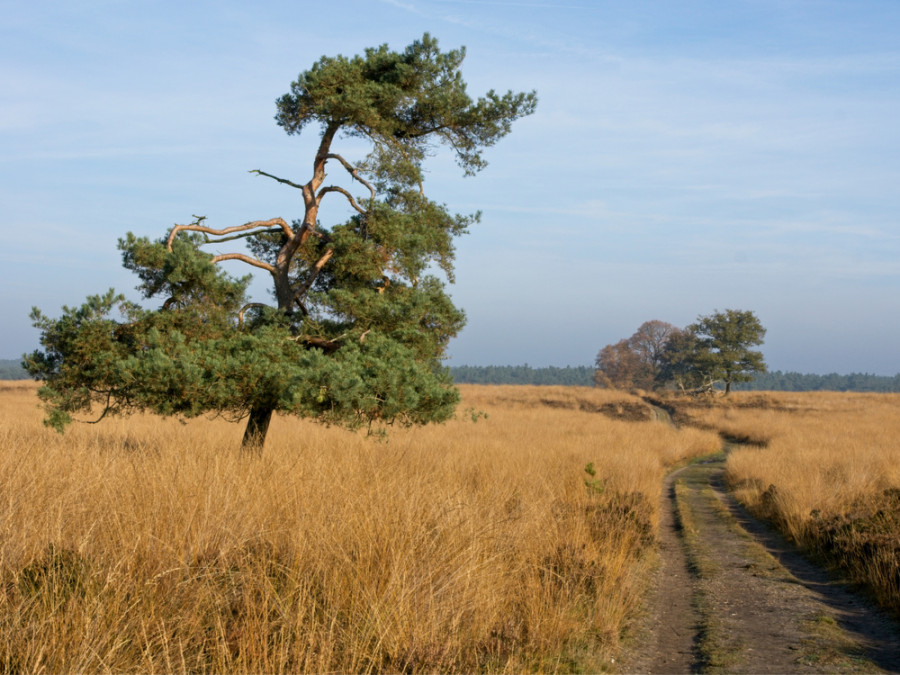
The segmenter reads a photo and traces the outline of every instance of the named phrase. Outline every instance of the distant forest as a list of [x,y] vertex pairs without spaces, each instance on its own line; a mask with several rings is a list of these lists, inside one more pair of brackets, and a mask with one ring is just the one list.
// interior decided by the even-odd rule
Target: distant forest
[[533,368],[527,365],[517,366],[461,366],[449,368],[456,383],[475,384],[502,384],[594,386],[593,376],[596,369],[586,366],[578,366]]
[[21,361],[17,359],[13,360],[0,359],[0,380],[16,380],[29,379],[30,377],[21,365]]
[[[756,375],[753,381],[733,386],[735,390],[754,391],[764,390],[775,391],[846,391],[869,392],[900,392],[900,374],[888,376],[860,373],[841,375],[834,373],[825,375],[807,374],[792,372],[775,371]],[[526,365],[516,366],[458,366],[449,368],[456,383],[465,384],[496,384],[593,386],[595,369],[587,366],[547,367],[536,368]],[[20,361],[15,360],[0,360],[0,380],[20,380],[29,378]]]
[[[893,376],[880,376],[872,374],[856,373],[846,375],[832,374],[822,375],[791,372],[774,371],[755,375],[753,381],[734,385],[734,390],[755,391],[763,390],[776,391],[847,391],[870,392],[900,392],[900,374]],[[517,366],[459,366],[449,368],[457,384],[509,384],[593,386],[595,369],[587,366],[534,368],[527,365]]]

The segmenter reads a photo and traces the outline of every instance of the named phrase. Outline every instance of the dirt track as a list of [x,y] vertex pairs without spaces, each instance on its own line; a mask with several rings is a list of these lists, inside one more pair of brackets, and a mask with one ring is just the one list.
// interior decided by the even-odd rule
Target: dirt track
[[709,672],[766,673],[839,672],[900,672],[900,629],[896,623],[861,598],[834,582],[825,571],[808,562],[778,535],[747,514],[723,488],[724,456],[684,468],[668,476],[661,499],[660,548],[661,563],[647,618],[638,632],[633,656],[620,665],[623,672],[670,673]]

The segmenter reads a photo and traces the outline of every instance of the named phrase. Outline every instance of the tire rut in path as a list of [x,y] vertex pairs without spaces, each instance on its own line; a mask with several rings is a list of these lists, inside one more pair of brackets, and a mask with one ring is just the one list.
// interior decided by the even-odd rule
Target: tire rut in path
[[724,459],[688,466],[666,478],[661,506],[660,533],[661,564],[643,641],[645,652],[623,665],[627,672],[669,673],[716,672],[777,673],[900,671],[900,633],[895,622],[849,591],[831,581],[827,573],[807,561],[784,540],[747,514],[723,488]]
[[634,657],[632,663],[625,662],[625,672],[645,673],[678,673],[697,672],[699,665],[697,646],[697,639],[700,617],[694,606],[692,575],[681,536],[680,527],[674,508],[675,491],[674,484],[676,478],[683,468],[668,475],[664,483],[660,506],[660,516],[658,537],[661,558],[649,604],[649,613],[646,621],[639,631],[638,641],[643,647]]

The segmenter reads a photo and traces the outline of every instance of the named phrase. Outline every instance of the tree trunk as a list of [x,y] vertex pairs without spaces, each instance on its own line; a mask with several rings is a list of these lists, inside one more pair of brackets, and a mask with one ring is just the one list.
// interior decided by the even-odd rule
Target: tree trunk
[[261,454],[269,426],[274,412],[274,408],[270,406],[257,406],[251,409],[246,429],[242,442],[242,451],[251,453]]

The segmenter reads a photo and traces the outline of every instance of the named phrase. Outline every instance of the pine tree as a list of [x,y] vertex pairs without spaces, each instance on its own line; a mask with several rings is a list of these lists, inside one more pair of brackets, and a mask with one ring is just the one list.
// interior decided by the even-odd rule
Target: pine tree
[[[475,174],[487,165],[481,153],[508,133],[514,120],[534,112],[535,93],[489,93],[472,101],[460,72],[465,49],[440,52],[437,41],[427,34],[398,53],[384,45],[354,57],[323,57],[299,77],[276,103],[276,122],[290,135],[316,127],[320,138],[307,182],[299,183],[257,169],[254,173],[300,191],[305,212],[291,222],[279,217],[219,228],[211,227],[202,216],[174,227],[158,241],[128,233],[119,243],[124,266],[137,274],[144,297],[163,300],[155,309],[144,309],[111,290],[53,319],[34,309],[32,316],[44,348],[24,357],[29,373],[46,382],[40,393],[48,408],[48,423],[61,430],[77,414],[100,408],[100,416],[141,410],[186,417],[213,413],[248,421],[242,446],[256,451],[262,448],[272,414],[280,412],[353,428],[394,423],[409,425],[444,421],[452,415],[458,396],[447,369],[440,364],[449,340],[463,327],[464,317],[446,294],[444,283],[430,272],[438,267],[453,282],[454,241],[480,218],[456,214],[425,196],[423,161],[436,146],[449,145],[465,175]],[[271,275],[274,307],[245,301],[249,277],[232,278],[217,263],[235,259]],[[344,222],[322,226],[320,208],[334,199],[343,200],[354,214]],[[349,138],[370,144],[368,156],[354,162],[337,151],[337,144]],[[211,255],[201,247],[236,240],[246,242],[246,251]],[[326,183],[326,168],[346,177],[344,183]]]

